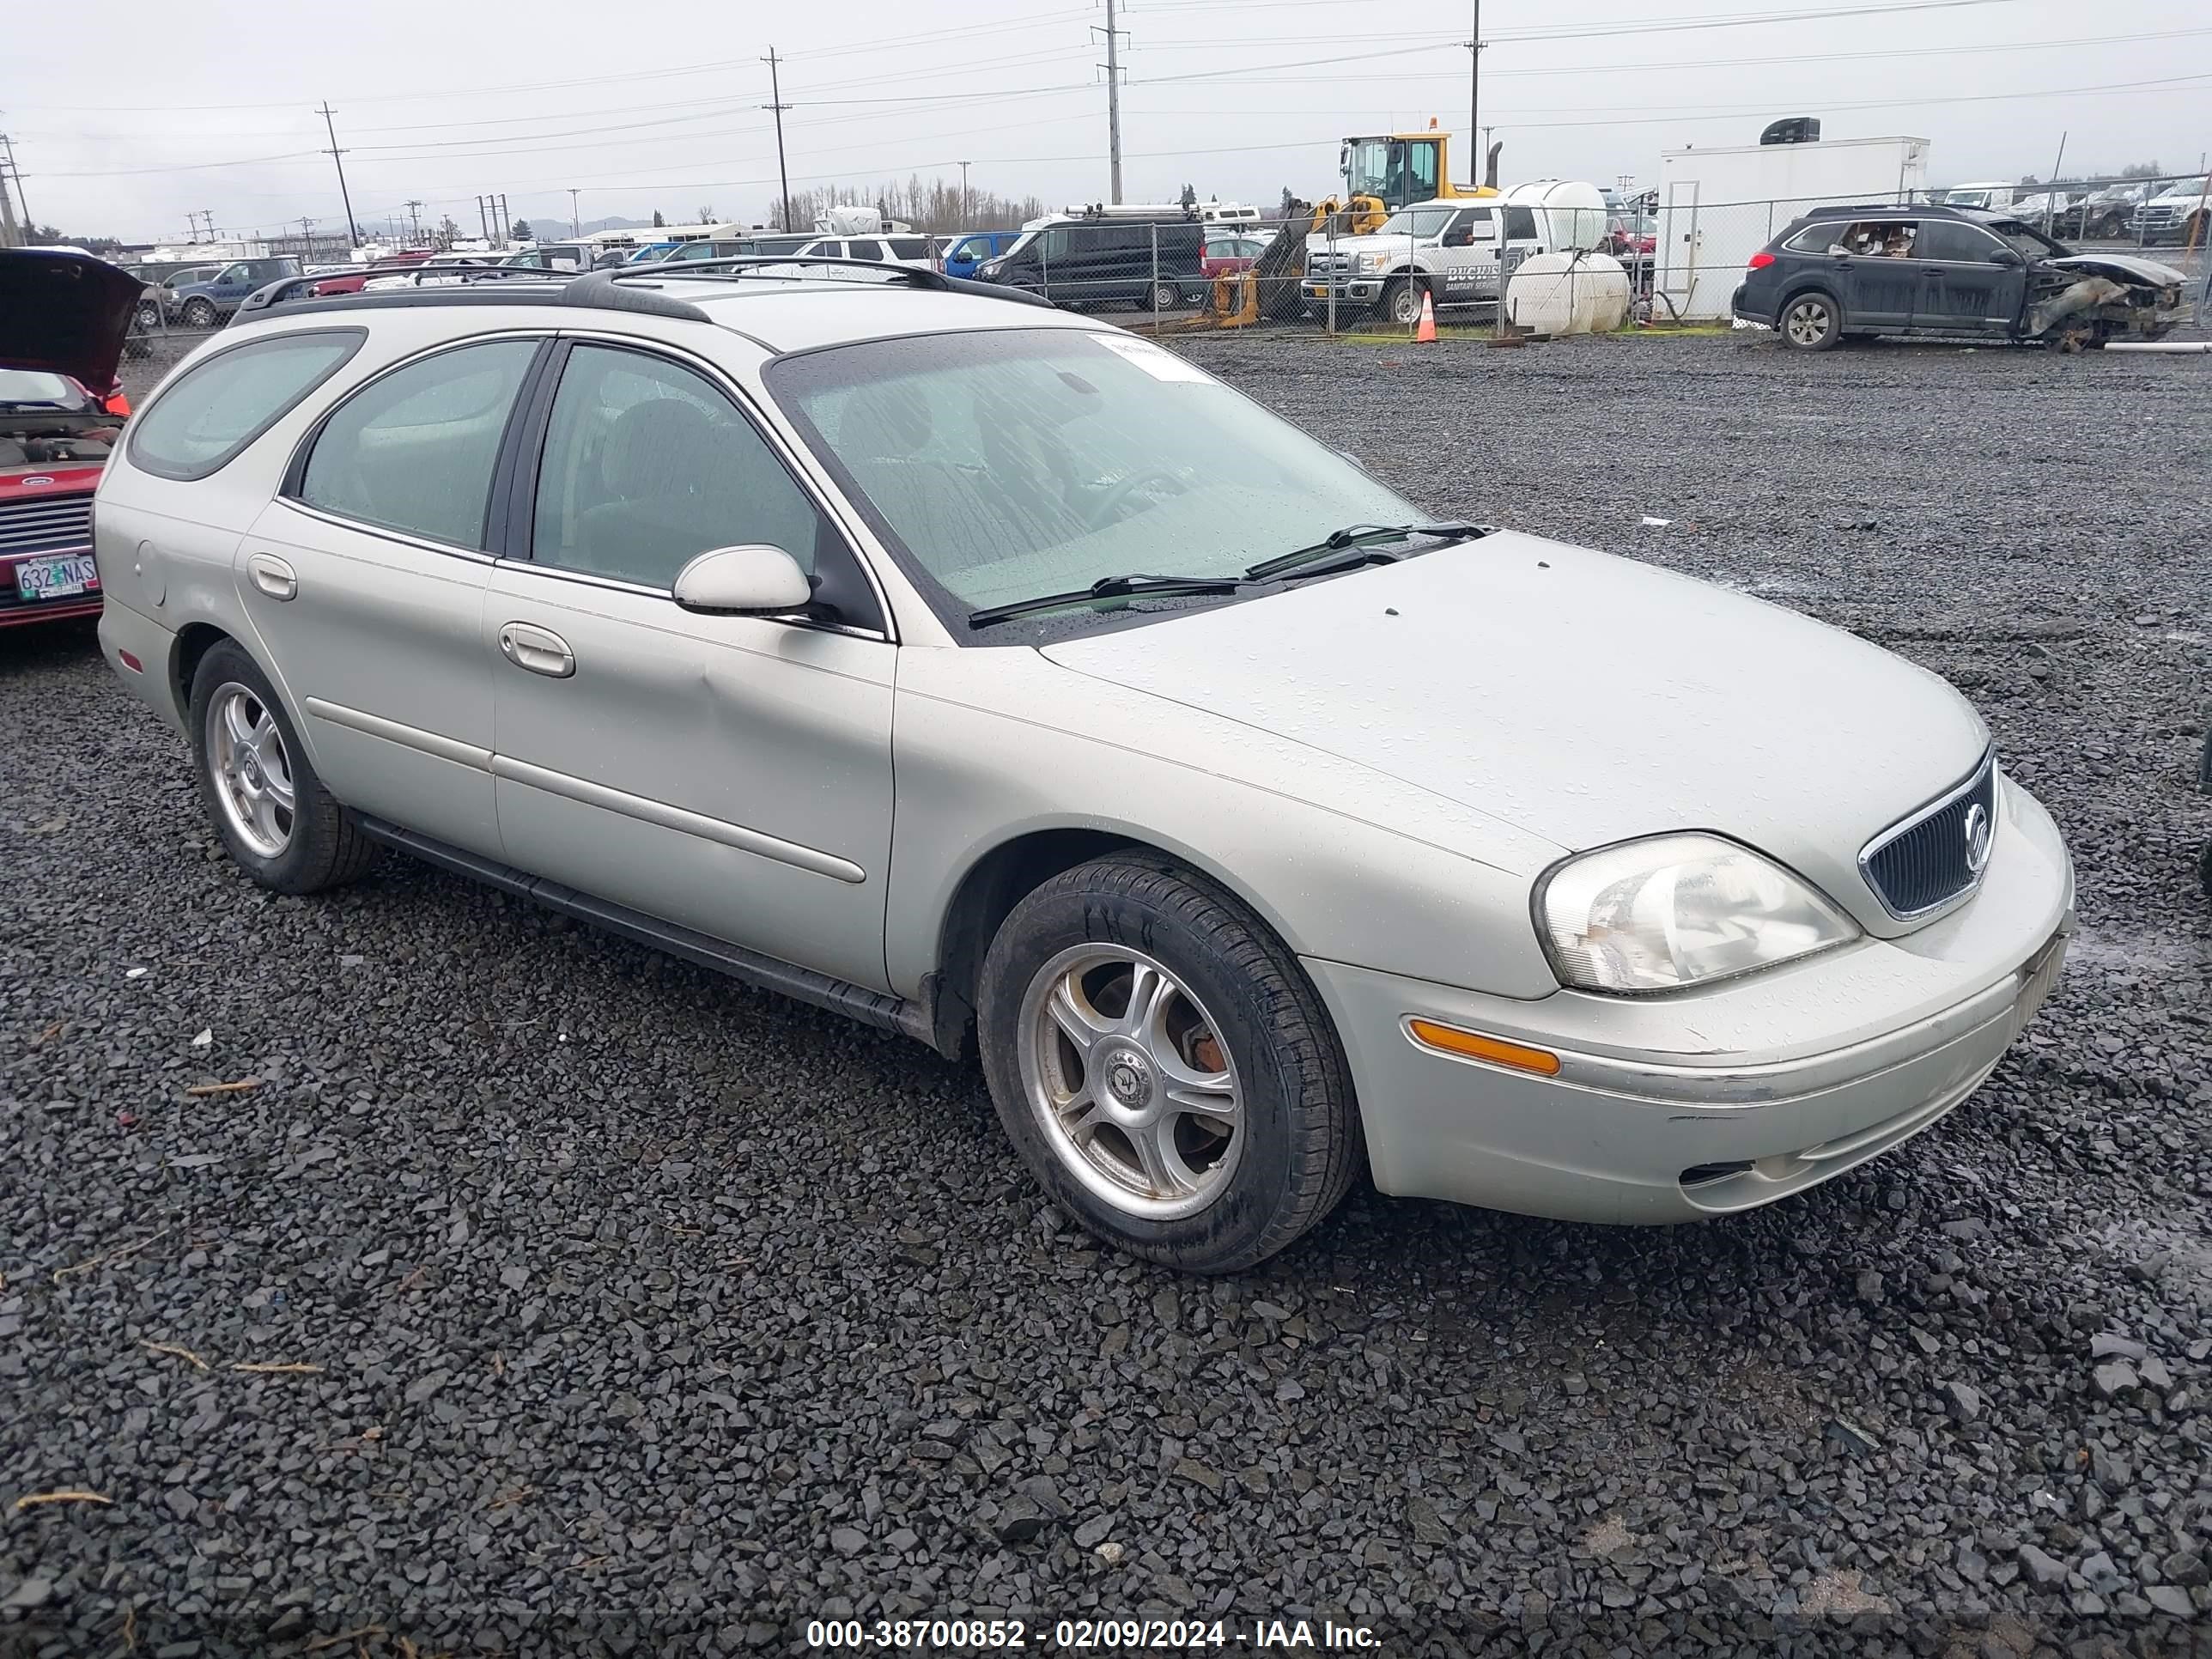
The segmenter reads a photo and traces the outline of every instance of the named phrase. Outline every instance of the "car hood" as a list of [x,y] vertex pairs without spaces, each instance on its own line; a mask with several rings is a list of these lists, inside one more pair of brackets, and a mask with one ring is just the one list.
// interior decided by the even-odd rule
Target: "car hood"
[[1869,838],[1967,776],[1987,746],[1987,732],[1972,707],[1941,678],[1857,638],[1789,611],[1639,562],[1511,532],[1269,597],[1042,647],[1060,666],[1230,719],[1364,766],[1573,850],[1677,830],[1711,830],[1759,848],[1814,880],[1876,933],[1898,933],[1856,872],[1856,855]]
[[2180,286],[2190,280],[2185,272],[2162,263],[2134,256],[2099,253],[2080,253],[2052,258],[2044,263],[2063,269],[2076,269],[2098,274],[2118,275],[2157,287]]
[[112,386],[143,283],[119,268],[88,256],[34,249],[0,249],[0,367],[67,374],[97,392]]

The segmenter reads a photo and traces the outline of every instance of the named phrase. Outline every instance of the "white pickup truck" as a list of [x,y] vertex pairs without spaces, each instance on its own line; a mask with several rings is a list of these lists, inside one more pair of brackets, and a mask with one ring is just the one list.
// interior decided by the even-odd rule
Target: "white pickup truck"
[[1407,326],[1418,320],[1425,293],[1437,307],[1492,306],[1501,295],[1501,273],[1535,253],[1601,246],[1606,222],[1602,199],[1594,185],[1547,180],[1518,186],[1504,197],[1440,198],[1401,208],[1372,234],[1331,240],[1322,234],[1309,235],[1301,295],[1309,308],[1318,312],[1327,306],[1333,289],[1338,307],[1356,312],[1376,307],[1391,323]]

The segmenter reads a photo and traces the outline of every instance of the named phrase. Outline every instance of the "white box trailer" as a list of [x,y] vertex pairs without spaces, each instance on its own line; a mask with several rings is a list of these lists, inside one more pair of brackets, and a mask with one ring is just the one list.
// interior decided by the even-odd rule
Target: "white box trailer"
[[1667,315],[1668,303],[1684,319],[1725,319],[1749,258],[1785,225],[1813,206],[1924,199],[1929,143],[1924,137],[1893,137],[1670,150],[1662,154],[1654,282],[1662,296],[1657,314]]

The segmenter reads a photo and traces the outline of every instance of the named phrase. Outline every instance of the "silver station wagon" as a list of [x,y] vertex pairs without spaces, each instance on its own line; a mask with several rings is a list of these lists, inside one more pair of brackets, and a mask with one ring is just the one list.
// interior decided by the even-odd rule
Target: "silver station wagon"
[[269,888],[305,894],[359,875],[386,844],[683,956],[980,1061],[1008,1134],[1044,1188],[1110,1243],[1186,1270],[1235,1271],[1282,1249],[1330,1212],[1364,1168],[1380,1189],[1587,1221],[1670,1223],[1767,1204],[1898,1145],[1970,1097],[2056,980],[2073,911],[2070,861],[2050,817],[2002,769],[1974,710],[1932,674],[1803,617],[1635,562],[1522,534],[1434,520],[1358,467],[1157,343],[928,271],[705,263],[688,269],[312,299],[267,289],[156,391],[106,469],[95,509],[106,653],[125,683],[190,738],[206,810],[241,870]]

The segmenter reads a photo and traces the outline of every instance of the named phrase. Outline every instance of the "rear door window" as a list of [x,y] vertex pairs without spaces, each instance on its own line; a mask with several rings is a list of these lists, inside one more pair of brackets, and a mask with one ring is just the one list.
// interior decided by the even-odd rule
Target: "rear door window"
[[900,237],[890,239],[888,245],[892,258],[898,259],[918,259],[927,258],[928,253],[927,239],[917,237]]
[[296,493],[300,501],[347,518],[474,551],[483,549],[491,481],[510,410],[539,344],[533,339],[492,341],[440,352],[374,380],[329,416],[314,440]]
[[1819,255],[1829,252],[1832,244],[1838,243],[1844,228],[1832,221],[1808,226],[1790,238],[1783,246],[1789,251]]
[[139,469],[162,477],[187,482],[206,477],[229,462],[352,356],[367,337],[364,331],[352,329],[283,335],[230,349],[203,361],[167,388],[130,426],[129,459]]
[[1975,226],[1951,221],[1931,221],[1922,226],[1913,249],[1913,258],[1953,263],[1991,264],[2006,250],[1996,238]]
[[872,262],[882,262],[883,257],[880,243],[872,239],[858,239],[850,241],[846,245],[851,258]]
[[1504,208],[1504,234],[1508,240],[1535,240],[1537,233],[1533,210],[1526,206],[1513,205]]

